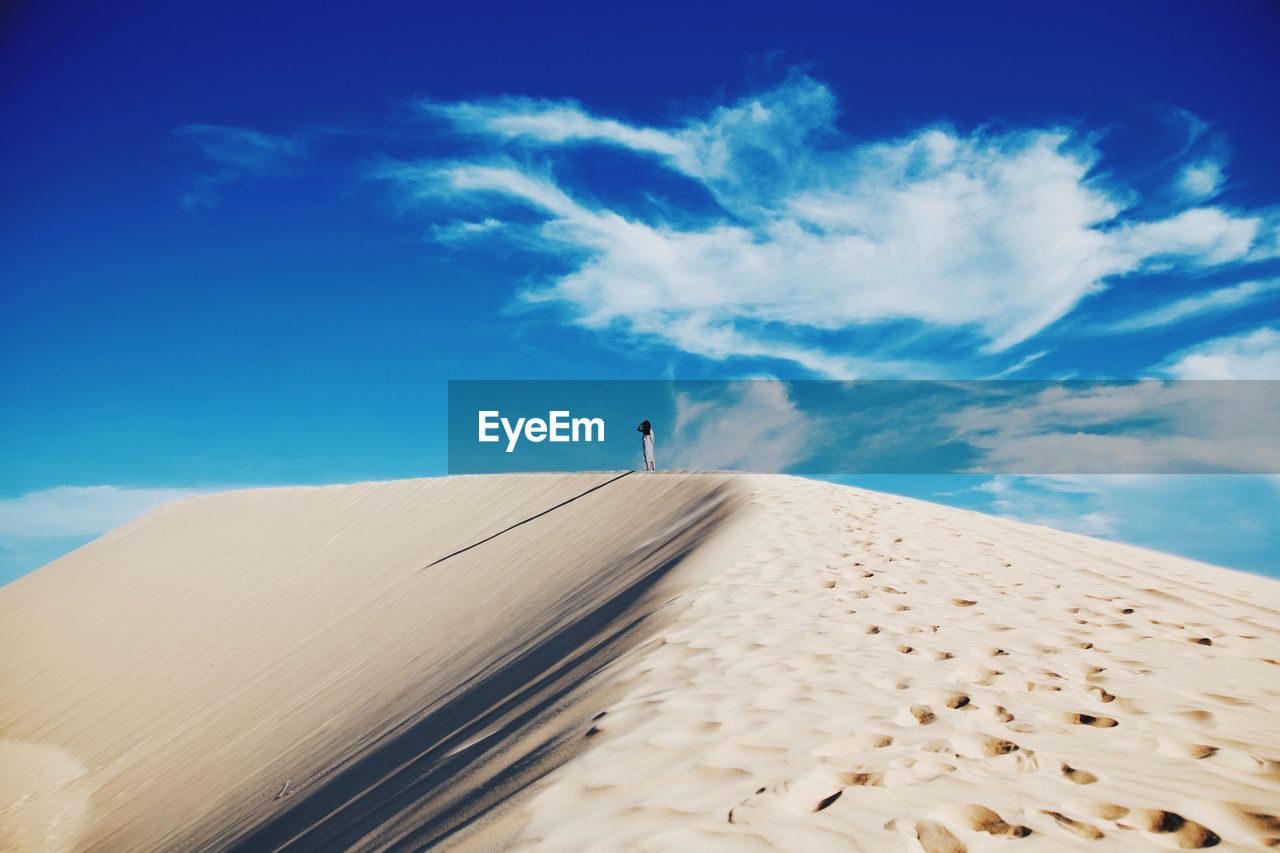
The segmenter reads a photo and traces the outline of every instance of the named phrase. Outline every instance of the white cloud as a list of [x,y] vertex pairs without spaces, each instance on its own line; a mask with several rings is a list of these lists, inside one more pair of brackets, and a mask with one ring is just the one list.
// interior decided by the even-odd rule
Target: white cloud
[[1178,188],[1185,198],[1196,201],[1211,197],[1217,193],[1225,177],[1221,164],[1213,160],[1202,160],[1186,165],[1178,177]]
[[[466,136],[520,149],[520,159],[492,152],[454,163],[390,164],[379,173],[423,205],[525,206],[543,219],[536,233],[541,250],[568,263],[570,270],[520,292],[527,303],[559,308],[569,321],[596,331],[622,334],[715,359],[737,357],[787,359],[818,375],[842,377],[937,375],[957,368],[927,361],[927,334],[943,335],[975,360],[990,359],[1035,336],[1120,276],[1153,269],[1192,269],[1240,263],[1270,252],[1264,218],[1215,207],[1186,207],[1162,219],[1142,220],[1128,214],[1135,195],[1094,175],[1100,155],[1089,139],[1059,128],[961,133],[947,126],[929,127],[896,139],[856,141],[836,128],[836,98],[825,85],[798,75],[778,87],[662,128],[593,115],[576,102],[507,98],[425,106]],[[572,157],[583,145],[608,145],[651,158],[711,194],[723,212],[670,216],[601,204],[556,178],[550,161],[531,165],[533,152]],[[891,323],[910,324],[913,335],[875,335]],[[850,344],[817,343],[833,334]]]
[[790,398],[787,384],[773,380],[749,380],[714,386],[715,397],[699,398],[683,391],[676,394],[676,417],[670,442],[673,464],[677,467],[748,470],[758,472],[779,472],[805,458],[813,449],[812,434],[819,426],[817,421],[801,412]]
[[692,148],[673,135],[655,129],[635,128],[618,121],[594,118],[573,102],[549,102],[519,97],[504,97],[481,102],[443,103],[425,100],[421,105],[424,112],[446,118],[461,129],[473,133],[539,141],[545,143],[592,142],[608,143],[665,156],[677,162],[692,163]]
[[705,119],[693,119],[670,129],[634,126],[621,121],[593,116],[576,102],[511,97],[447,104],[427,100],[422,105],[425,112],[443,117],[464,133],[495,137],[534,146],[557,146],[591,143],[610,145],[658,157],[670,168],[706,183],[722,202],[733,209],[754,208],[765,197],[776,198],[788,188],[808,184],[813,141],[833,134],[837,103],[829,88],[810,78],[795,75],[783,85],[711,111]]
[[1181,379],[1280,379],[1280,332],[1268,327],[1262,327],[1247,333],[1213,339],[1173,354],[1161,369],[1164,374]]
[[1027,477],[999,475],[974,488],[991,495],[990,508],[997,515],[1070,532],[1093,536],[1109,536],[1116,532],[1119,517],[1089,507],[1097,490],[1081,486],[1079,478]]
[[1078,476],[1028,477],[1000,475],[973,490],[991,495],[987,505],[965,502],[968,506],[993,511],[997,514],[1058,529],[1132,543],[1224,565],[1243,567],[1275,576],[1280,570],[1280,500],[1276,477],[1207,475]]
[[247,176],[260,177],[276,173],[289,162],[304,157],[308,149],[307,141],[301,136],[281,136],[241,127],[201,124],[190,124],[176,128],[174,132],[192,141],[200,154],[214,169],[197,176],[192,188],[181,196],[181,203],[189,210],[213,205],[218,201],[218,190],[225,185]]
[[1127,223],[1111,235],[1113,246],[1127,262],[1129,269],[1141,269],[1145,263],[1157,260],[1170,260],[1175,256],[1180,256],[1196,266],[1209,266],[1244,259],[1253,247],[1262,227],[1262,219],[1255,217],[1238,217],[1218,208],[1192,208],[1165,219],[1151,222]]
[[1252,281],[1210,291],[1181,299],[1152,310],[1106,325],[1101,331],[1116,333],[1143,330],[1171,325],[1195,317],[1234,309],[1254,302],[1280,289],[1280,278],[1263,281]]
[[495,230],[503,227],[503,223],[497,219],[489,217],[479,221],[468,221],[462,220],[442,225],[434,226],[432,230],[435,239],[443,243],[461,243],[481,236]]
[[1035,363],[1048,354],[1049,350],[1043,350],[1031,353],[1012,365],[1002,370],[992,378],[998,379],[1008,377],[1020,372]]
[[1280,448],[1274,424],[1280,423],[1280,398],[1268,384],[1145,381],[1137,384],[1055,385],[1026,399],[1002,399],[943,415],[939,421],[954,431],[954,437],[983,453],[973,471],[1011,471],[1043,474],[1125,472],[1158,473],[1214,472],[1258,473],[1280,471]]
[[268,171],[285,159],[300,156],[305,153],[306,145],[296,138],[270,134],[248,128],[202,124],[189,124],[177,128],[175,132],[192,138],[203,155],[211,161],[220,165],[231,166],[258,174]]
[[163,504],[196,494],[194,490],[167,488],[133,488],[110,485],[93,486],[62,486],[26,493],[18,497],[0,498],[0,541],[8,543],[36,540],[99,535],[117,527]]

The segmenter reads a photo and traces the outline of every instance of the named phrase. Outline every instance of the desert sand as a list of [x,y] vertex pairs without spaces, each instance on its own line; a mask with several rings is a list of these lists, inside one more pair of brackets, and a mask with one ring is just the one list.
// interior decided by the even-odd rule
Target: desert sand
[[1135,548],[889,495],[777,475],[607,473],[470,477],[235,492],[186,500],[161,508],[0,590],[0,850],[212,849],[871,850],[1257,849],[1280,844],[1280,582]]

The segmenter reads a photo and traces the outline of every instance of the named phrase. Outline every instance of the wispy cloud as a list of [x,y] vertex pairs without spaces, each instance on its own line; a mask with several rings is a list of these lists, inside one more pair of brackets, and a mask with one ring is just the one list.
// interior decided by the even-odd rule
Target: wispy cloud
[[574,101],[551,102],[521,97],[509,96],[476,102],[443,103],[425,99],[419,106],[423,113],[444,118],[465,132],[547,144],[599,142],[664,156],[685,170],[695,167],[695,151],[692,145],[675,134],[652,128],[637,128],[618,121],[593,117]]
[[990,403],[939,414],[939,421],[954,430],[954,438],[981,452],[972,470],[1047,473],[1143,472],[1148,473],[1223,472],[1249,473],[1280,470],[1280,448],[1275,439],[1275,424],[1280,422],[1280,399],[1269,386],[1234,382],[1215,383],[1150,381],[1133,384],[1051,385],[1045,390],[1025,398],[994,399]]
[[804,458],[811,450],[813,431],[820,429],[821,418],[801,412],[792,400],[786,383],[770,380],[750,380],[722,386],[713,386],[714,396],[702,396],[681,392],[676,395],[676,417],[672,433],[673,461],[676,466],[721,469],[735,469],[762,472],[780,472]]
[[1096,508],[1096,497],[1102,488],[1079,478],[1055,477],[1026,477],[999,475],[974,488],[990,495],[991,510],[996,514],[1018,520],[1091,536],[1106,536],[1115,534],[1123,517]]
[[1016,519],[1068,531],[1137,544],[1221,564],[1241,566],[1276,577],[1280,569],[1280,478],[1259,476],[1131,475],[1126,476],[1094,475],[1027,477],[1000,475],[973,489],[988,496],[988,502],[964,500],[966,505]]
[[1225,179],[1222,164],[1210,159],[1187,164],[1182,170],[1178,179],[1178,188],[1184,197],[1193,201],[1199,201],[1216,195]]
[[1100,331],[1112,333],[1123,333],[1167,326],[1197,317],[1231,310],[1249,305],[1280,290],[1280,278],[1261,281],[1251,281],[1190,296],[1103,326]]
[[274,175],[291,162],[306,155],[308,148],[307,140],[301,135],[281,136],[241,127],[200,124],[190,124],[176,128],[175,133],[191,142],[207,165],[195,179],[193,187],[181,195],[180,202],[189,210],[213,205],[217,202],[219,189],[244,177]]
[[297,138],[270,134],[248,128],[202,124],[189,124],[177,128],[175,132],[192,138],[203,155],[216,164],[236,168],[252,174],[268,173],[286,159],[303,155],[307,147]]
[[458,221],[434,226],[432,230],[434,238],[442,243],[461,243],[476,238],[503,227],[504,223],[497,219],[489,217],[478,221]]
[[[466,208],[497,221],[516,207],[539,218],[533,229],[484,229],[497,238],[514,233],[571,269],[528,288],[518,295],[525,304],[555,308],[571,323],[715,359],[748,358],[790,361],[815,374],[842,377],[1000,373],[1028,357],[1013,350],[1127,275],[1155,270],[1177,273],[1251,263],[1275,252],[1275,214],[1187,204],[1158,219],[1133,215],[1134,191],[1099,175],[1100,153],[1091,138],[1065,128],[960,131],[941,124],[885,141],[853,139],[837,128],[837,99],[826,85],[798,74],[776,87],[668,126],[646,126],[594,114],[576,102],[511,97],[422,106],[480,148],[462,160],[386,164],[378,174],[437,215]],[[716,201],[715,211],[692,204],[675,212],[596,201],[589,191],[557,177],[556,159],[580,157],[589,146],[610,146],[655,162]],[[937,354],[940,339],[954,350],[945,362]],[[439,233],[448,240],[463,232],[445,224]],[[1192,177],[1203,190],[1210,176]]]
[[134,488],[111,485],[63,486],[25,493],[17,497],[0,498],[0,541],[7,544],[26,540],[51,539],[98,535],[106,532],[163,504],[197,494],[195,490],[168,488]]
[[1182,379],[1280,379],[1280,331],[1269,327],[1261,327],[1250,332],[1211,339],[1173,354],[1160,369],[1163,374]]

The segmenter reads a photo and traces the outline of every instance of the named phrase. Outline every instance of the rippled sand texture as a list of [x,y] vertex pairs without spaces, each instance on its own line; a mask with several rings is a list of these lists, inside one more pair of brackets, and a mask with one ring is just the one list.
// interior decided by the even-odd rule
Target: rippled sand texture
[[1256,849],[1280,843],[1280,583],[1004,519],[818,482],[779,476],[617,473],[478,477],[232,493],[171,504],[0,591],[0,849],[388,848],[662,850],[1023,850],[1185,848]]
[[784,477],[749,477],[748,517],[735,531],[737,551],[705,582],[674,605],[680,612],[660,635],[622,660],[615,676],[627,691],[596,711],[591,749],[544,780],[509,822],[473,840],[554,849],[1024,850],[1266,847],[1280,842],[1280,583],[1151,552],[892,496]]

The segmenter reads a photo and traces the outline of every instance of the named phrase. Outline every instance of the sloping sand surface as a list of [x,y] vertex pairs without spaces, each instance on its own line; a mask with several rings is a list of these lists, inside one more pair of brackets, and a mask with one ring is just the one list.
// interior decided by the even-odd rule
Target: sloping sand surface
[[[624,649],[633,630],[657,605],[655,585],[727,512],[723,476],[666,477],[645,482],[614,474],[439,479],[321,488],[258,490],[187,500],[160,509],[0,591],[0,742],[7,775],[33,777],[31,791],[0,804],[0,840],[27,849],[52,831],[48,849],[59,849],[74,834],[76,847],[122,850],[294,844],[300,849],[355,842],[368,830],[406,810],[420,818],[467,813],[471,804],[450,799],[502,774],[503,756],[490,756],[485,745],[447,759],[464,741],[538,729],[540,747],[551,750],[562,727],[573,725],[572,694],[595,669]],[[38,771],[52,754],[84,773]]]
[[171,504],[0,591],[0,844],[25,849],[279,848],[636,849],[1258,849],[1280,843],[1280,583],[1151,552],[911,500],[789,477],[610,473],[457,478],[234,493]]
[[518,810],[469,837],[476,844],[564,849],[1021,850],[1196,848],[1251,849],[1280,844],[1280,583],[1142,550],[892,496],[784,477],[742,477],[751,492],[747,525],[734,531],[737,549],[712,577],[673,606],[673,620],[648,646],[625,657],[615,677],[630,689],[601,711],[593,748],[542,781]]

